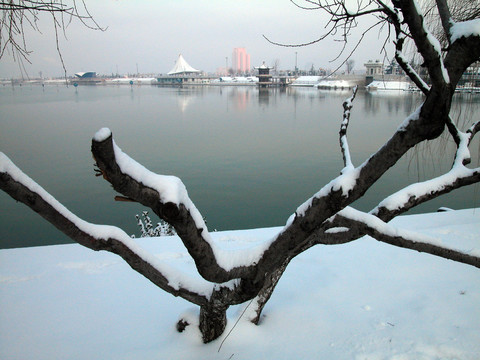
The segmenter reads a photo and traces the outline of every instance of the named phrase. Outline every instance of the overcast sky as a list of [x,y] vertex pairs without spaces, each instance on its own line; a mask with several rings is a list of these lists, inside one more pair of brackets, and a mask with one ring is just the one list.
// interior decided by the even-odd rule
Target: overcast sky
[[[108,29],[103,32],[88,29],[78,21],[73,21],[66,30],[66,37],[61,35],[59,45],[69,76],[82,71],[95,71],[99,74],[126,73],[141,73],[162,74],[171,70],[180,52],[192,67],[208,72],[214,72],[217,68],[224,67],[227,60],[230,67],[233,48],[244,47],[251,56],[251,66],[260,66],[264,60],[270,66],[278,59],[279,69],[294,69],[296,58],[299,69],[311,69],[312,63],[316,70],[320,67],[332,69],[339,65],[339,61],[331,62],[337,55],[341,45],[332,38],[318,44],[297,48],[288,48],[271,45],[262,35],[269,37],[273,41],[288,43],[299,43],[308,42],[322,35],[328,17],[318,11],[308,11],[300,9],[287,0],[85,0],[90,12],[101,26]],[[44,77],[60,77],[63,72],[57,51],[51,18],[42,16],[38,24],[42,34],[26,29],[25,34],[28,48],[33,52],[30,56],[31,64],[25,64],[29,77],[37,77],[41,70]],[[365,61],[384,58],[380,51],[382,44],[378,31],[374,30],[364,40],[363,44],[353,56],[356,71],[362,69]],[[21,77],[18,63],[13,61],[11,55],[7,53],[0,61],[0,78]],[[352,39],[351,46],[361,33],[360,28]],[[365,19],[364,28],[373,20]]]

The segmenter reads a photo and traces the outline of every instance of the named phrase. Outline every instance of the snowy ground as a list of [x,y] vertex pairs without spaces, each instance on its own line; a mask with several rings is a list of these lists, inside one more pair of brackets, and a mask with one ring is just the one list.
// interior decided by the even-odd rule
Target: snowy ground
[[[77,245],[62,245],[0,251],[0,359],[225,359],[352,359],[359,360],[456,359],[480,359],[480,269],[380,243],[367,237],[351,244],[313,248],[295,259],[290,265],[267,306],[260,326],[255,326],[241,319],[228,337],[203,346],[198,332],[191,326],[182,334],[175,332],[175,324],[181,314],[198,311],[195,307],[160,290],[129,268],[120,258],[108,253],[96,253]],[[480,209],[400,217],[393,223],[430,235],[480,247]],[[176,237],[139,240],[143,246],[169,262],[192,263]],[[235,239],[248,243],[260,237],[272,236],[276,229],[255,230],[214,233],[216,237],[229,241]],[[227,334],[239,317],[244,307],[230,309]]]

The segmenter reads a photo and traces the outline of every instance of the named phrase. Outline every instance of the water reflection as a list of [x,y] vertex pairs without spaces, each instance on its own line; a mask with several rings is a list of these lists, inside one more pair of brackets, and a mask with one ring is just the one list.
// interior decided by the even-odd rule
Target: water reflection
[[193,99],[197,96],[187,93],[182,93],[184,94],[179,94],[177,97],[177,103],[179,108],[182,113],[186,113],[185,112],[189,106],[193,101]]
[[415,110],[421,103],[423,97],[420,94],[411,92],[384,91],[382,92],[365,92],[364,99],[364,111],[367,113],[376,113],[385,110],[390,114],[399,114],[407,116]]
[[245,111],[247,108],[248,104],[251,100],[252,93],[255,88],[249,87],[239,87],[235,86],[230,88],[229,96],[234,105],[234,109],[238,111]]
[[267,88],[259,88],[258,91],[258,97],[259,105],[267,106],[269,105],[269,101],[271,90]]

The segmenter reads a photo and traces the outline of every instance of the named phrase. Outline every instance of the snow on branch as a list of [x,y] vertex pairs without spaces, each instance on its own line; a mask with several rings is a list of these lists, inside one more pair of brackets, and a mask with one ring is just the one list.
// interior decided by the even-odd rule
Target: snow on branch
[[450,42],[452,43],[459,39],[463,37],[467,37],[472,36],[480,37],[480,19],[470,20],[461,22],[453,23],[450,29]]
[[480,121],[475,122],[465,133],[461,132],[454,123],[450,117],[449,117],[447,121],[447,127],[455,142],[457,146],[457,150],[455,155],[454,164],[458,164],[459,162],[463,165],[467,165],[470,164],[471,160],[470,152],[468,147],[471,141],[475,135],[480,129]]
[[343,115],[343,119],[339,133],[340,137],[340,145],[342,153],[345,168],[342,171],[342,173],[352,170],[354,167],[352,161],[347,139],[347,130],[349,123],[350,118],[351,110],[353,106],[353,101],[356,95],[359,86],[355,86],[352,92],[352,96],[344,101],[343,106],[344,110]]
[[190,254],[194,260],[199,272],[204,279],[217,283],[222,283],[236,278],[247,277],[254,272],[256,264],[271,243],[270,239],[247,249],[227,249],[221,246],[212,239],[201,215],[189,197],[186,189],[180,178],[155,174],[128,156],[115,143],[109,129],[102,129],[92,138],[92,152],[97,164],[105,179],[113,185],[114,189],[129,198],[151,208],[153,212],[173,226]]
[[161,175],[154,173],[147,169],[142,165],[132,159],[119,148],[112,139],[115,156],[116,161],[122,173],[127,174],[140,183],[157,191],[160,197],[160,202],[165,203],[171,203],[178,206],[183,205],[190,213],[197,228],[202,230],[202,236],[209,240],[208,230],[202,216],[189,197],[186,188],[181,179],[175,176]]
[[453,24],[452,19],[452,18],[448,5],[447,0],[436,0],[437,9],[439,14],[443,29],[448,38],[450,39],[451,28]]
[[[445,174],[429,180],[406,187],[386,198],[367,215],[374,216],[381,222],[388,222],[396,216],[405,212],[415,206],[458,188],[475,183],[480,182],[480,168],[469,169],[465,166],[470,162],[470,153],[468,147],[476,133],[480,130],[480,121],[476,122],[463,134],[450,120],[449,128],[457,143],[457,149],[451,170]],[[350,223],[344,212],[340,211],[323,224],[320,230],[311,236],[311,242],[328,245],[335,244],[340,244],[356,240],[366,234],[374,235],[373,231],[367,232],[364,225],[360,226],[356,223]],[[401,128],[408,125],[411,120],[418,117],[419,107],[404,123]],[[403,247],[417,249],[410,246],[411,242],[401,242]],[[436,248],[432,251],[438,252]]]
[[195,279],[163,263],[156,257],[143,249],[120,228],[112,226],[92,224],[83,220],[71,212],[38,184],[25,174],[4,154],[0,152],[0,188],[17,200],[28,206],[68,236],[80,244],[95,251],[104,250],[114,253],[122,257],[131,267],[161,288],[175,296],[180,296],[196,304],[201,305],[207,302],[214,288],[214,284],[205,281],[201,278]]
[[473,137],[480,128],[479,121],[464,133],[459,131],[453,123],[450,123],[449,128],[454,134],[457,144],[457,149],[454,162],[450,171],[435,178],[422,182],[416,183],[406,187],[384,199],[376,208],[371,211],[371,214],[384,217],[388,214],[389,219],[393,218],[396,214],[406,211],[416,205],[463,186],[475,183],[480,181],[480,167],[470,169],[465,166],[470,162],[470,152],[468,147]]
[[378,206],[371,211],[371,214],[378,216],[391,218],[410,209],[415,206],[458,188],[463,186],[473,184],[480,181],[480,168],[473,169],[469,169],[463,166],[454,166],[449,172],[436,178],[410,185],[384,199]]
[[469,133],[469,142],[472,140],[476,133],[480,131],[480,121],[476,121],[466,132],[468,135]]
[[358,211],[350,207],[347,207],[338,213],[339,217],[343,218],[342,223],[349,227],[353,226],[359,229],[364,233],[380,241],[396,246],[427,253],[455,261],[471,265],[480,268],[480,248],[472,249],[463,249],[459,247],[451,246],[444,244],[440,240],[414,232],[394,227],[384,222],[374,215]]
[[390,213],[394,216],[393,213],[397,214],[405,211],[416,205],[463,186],[475,183],[480,181],[480,167],[471,169],[466,167],[471,161],[469,146],[473,138],[480,129],[480,121],[475,122],[466,132],[461,132],[452,121],[449,117],[446,124],[457,145],[457,149],[451,170],[445,174],[426,181],[413,184],[384,199],[371,213],[376,215]]
[[[392,137],[374,154],[367,159],[359,166],[345,171],[325,185],[316,193],[297,208],[295,212],[288,220],[285,226],[275,240],[274,243],[290,241],[299,245],[303,242],[332,243],[338,243],[342,240],[335,239],[331,242],[320,234],[323,230],[322,225],[328,219],[343,208],[349,205],[362,196],[390,167],[394,165],[403,154],[425,138],[413,136],[418,130],[418,126],[426,126],[418,123],[422,105],[403,122]],[[289,235],[297,232],[305,233],[305,238]],[[307,229],[312,232],[307,234]]]
[[405,58],[402,49],[405,38],[405,36],[401,34],[398,34],[397,39],[395,43],[396,47],[395,58],[401,67],[407,75],[421,91],[426,94],[430,91],[430,86],[425,82],[408,62]]
[[407,35],[402,26],[403,21],[397,9],[388,8],[387,6],[385,10],[389,17],[390,22],[392,23],[395,29],[396,35],[396,40],[394,41],[395,47],[395,58],[401,67],[407,75],[424,94],[427,94],[430,89],[428,85],[424,81],[408,62],[403,53],[403,48]]

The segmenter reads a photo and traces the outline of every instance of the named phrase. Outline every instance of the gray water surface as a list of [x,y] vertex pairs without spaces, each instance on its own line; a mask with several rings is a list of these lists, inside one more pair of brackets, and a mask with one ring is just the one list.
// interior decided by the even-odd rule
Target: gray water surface
[[[206,219],[211,230],[241,229],[283,225],[297,207],[339,173],[343,166],[338,137],[344,99],[350,96],[349,92],[332,92],[298,88],[274,89],[263,92],[254,87],[212,87],[166,88],[151,86],[86,86],[77,88],[61,86],[2,86],[0,90],[0,149],[24,171],[73,212],[88,221],[122,227],[129,234],[139,234],[134,215],[145,209],[141,205],[114,201],[115,192],[105,180],[94,175],[90,141],[95,132],[102,127],[110,127],[118,146],[133,158],[154,172],[179,176],[186,185],[190,196]],[[383,144],[401,123],[422,101],[421,95],[411,93],[391,94],[372,94],[360,92],[355,100],[348,135],[354,163],[358,165]],[[392,169],[354,206],[362,210],[369,210],[388,194],[413,181],[422,180],[447,169],[451,163],[452,140],[441,140],[410,153]],[[0,248],[5,248],[68,243],[69,239],[28,208],[0,192]],[[419,207],[415,212],[434,211],[439,207],[466,208],[478,206],[477,186],[470,186]],[[456,116],[461,123],[480,116],[480,96],[460,96],[455,99]],[[472,146],[474,153],[473,162],[478,163],[478,139]]]

